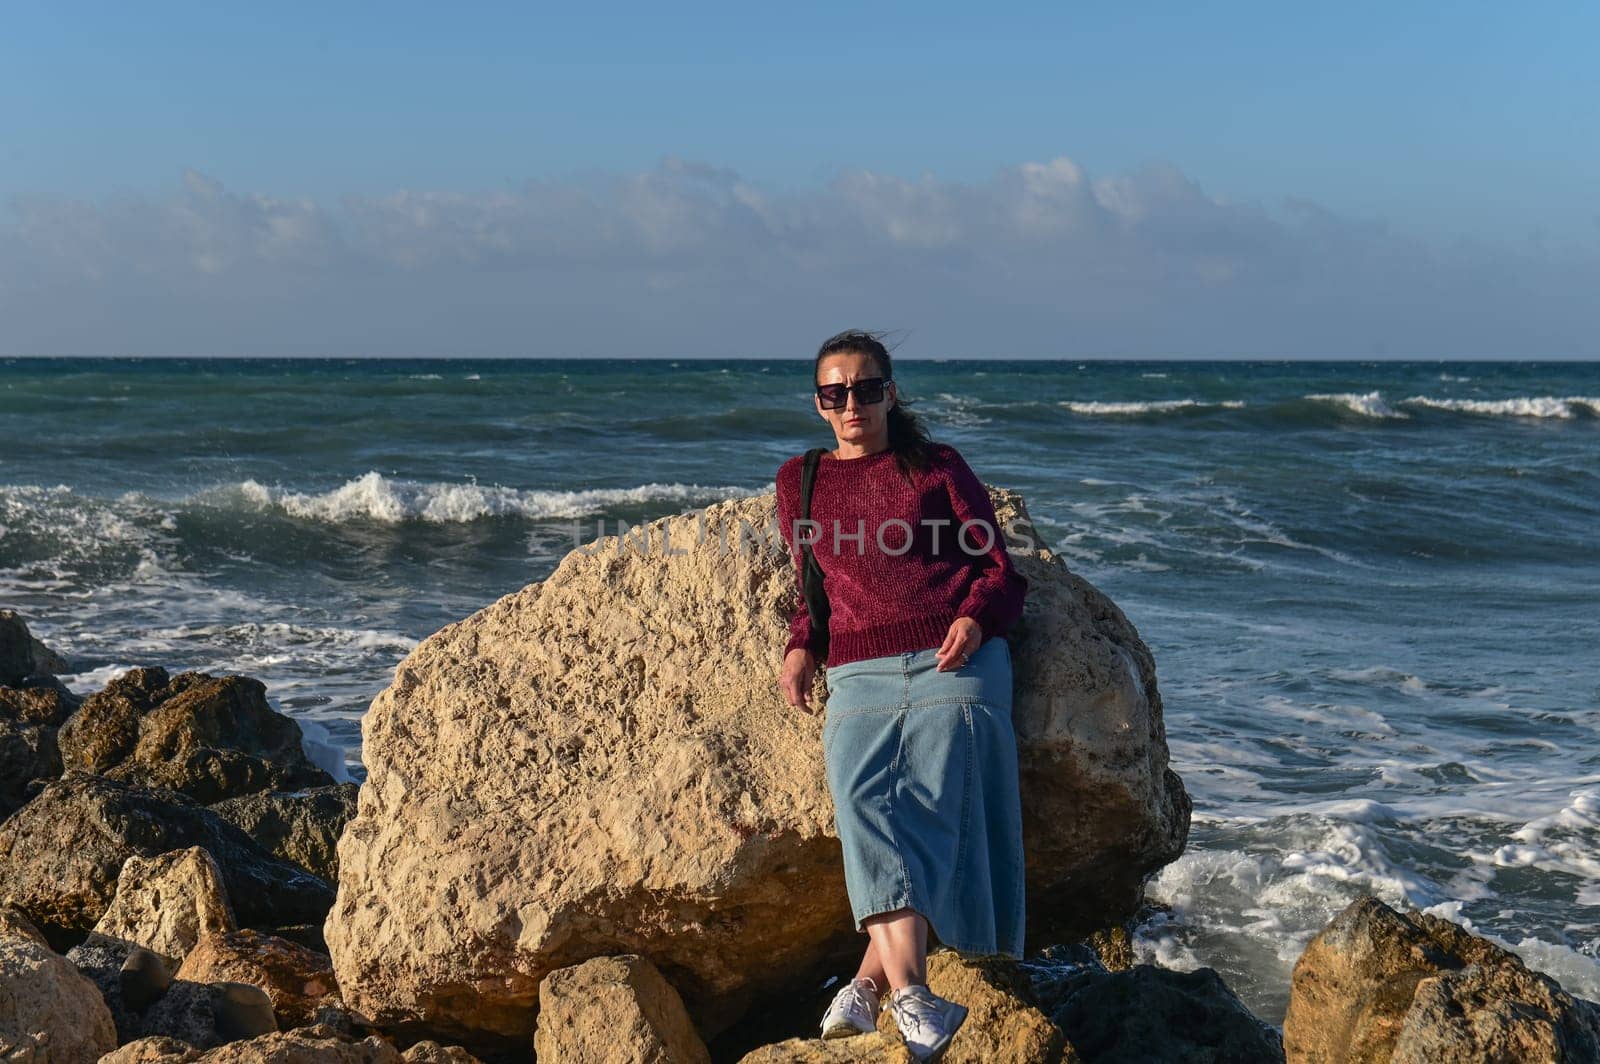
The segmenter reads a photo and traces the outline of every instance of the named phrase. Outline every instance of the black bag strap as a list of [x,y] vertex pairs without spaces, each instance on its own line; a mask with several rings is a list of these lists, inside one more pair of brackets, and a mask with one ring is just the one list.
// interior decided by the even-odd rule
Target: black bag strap
[[[823,586],[824,576],[809,544],[803,544],[803,588],[811,621],[812,642],[819,659],[826,659],[829,642],[828,623],[831,611]],[[801,517],[810,520],[813,487],[818,467],[825,448],[817,447],[806,451],[802,470]]]

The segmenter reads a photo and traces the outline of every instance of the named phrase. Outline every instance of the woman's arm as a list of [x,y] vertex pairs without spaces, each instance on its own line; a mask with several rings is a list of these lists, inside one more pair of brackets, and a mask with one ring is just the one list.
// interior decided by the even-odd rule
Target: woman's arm
[[[954,513],[958,548],[972,556],[978,572],[957,612],[978,622],[985,638],[1005,634],[1021,615],[1028,585],[1026,579],[1017,570],[1006,548],[1005,539],[987,490],[955,448],[945,445],[947,459],[945,464],[946,480]],[[980,555],[971,553],[986,542],[989,548]],[[966,522],[975,522],[964,534],[960,531]]]

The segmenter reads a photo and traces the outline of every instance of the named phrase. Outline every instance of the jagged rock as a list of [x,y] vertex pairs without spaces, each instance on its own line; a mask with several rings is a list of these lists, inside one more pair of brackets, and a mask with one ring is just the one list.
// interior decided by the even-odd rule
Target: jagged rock
[[[63,768],[57,737],[58,729],[82,701],[53,676],[36,673],[23,677],[12,676],[8,682],[0,680],[0,821],[25,803],[46,780],[60,776]],[[9,611],[0,611],[0,632],[8,626],[2,617]],[[19,667],[21,662],[14,661],[13,667]]]
[[[422,641],[363,718],[364,782],[356,815],[339,841],[338,901],[323,929],[345,999],[381,1023],[420,1019],[448,1031],[490,1031],[514,1041],[531,1036],[541,978],[592,956],[635,952],[650,957],[679,991],[703,1036],[714,1038],[757,999],[783,995],[856,961],[865,942],[852,926],[820,746],[825,671],[807,715],[786,705],[777,682],[787,618],[797,599],[793,564],[776,531],[774,497],[770,493],[652,522],[623,549],[615,536],[567,556],[547,580],[515,592]],[[1117,921],[1135,909],[1145,875],[1180,854],[1188,831],[1189,800],[1170,769],[1152,656],[1120,609],[1041,545],[1017,494],[994,492],[1000,521],[1036,545],[1013,555],[1031,590],[1013,640],[1031,943],[1071,939]]]
[[14,610],[0,608],[0,685],[15,686],[28,677],[47,676],[67,671],[67,662],[30,634],[26,624]]
[[709,1064],[710,1056],[685,1011],[680,997],[650,961],[635,954],[593,958],[578,965],[550,972],[541,984],[539,1021],[534,1041],[535,1056],[543,1064],[620,1064],[654,1062],[661,1064]]
[[168,688],[170,678],[165,669],[137,667],[129,670],[110,681],[103,689],[87,697],[61,728],[58,738],[65,768],[99,774],[121,762],[131,754],[138,741],[140,719],[160,702]]
[[337,990],[329,959],[288,940],[249,929],[205,935],[187,955],[176,977],[197,982],[238,981],[262,987],[272,1001],[281,1030],[314,1023],[319,1009]]
[[132,669],[86,699],[57,735],[64,766],[129,782],[180,791],[203,805],[250,793],[331,785],[333,778],[306,757],[298,723],[269,707],[262,682],[239,674],[220,677],[189,671],[171,677],[160,667]]
[[270,852],[332,883],[338,881],[337,842],[346,825],[355,816],[358,785],[352,781],[293,792],[266,792],[226,799],[209,807],[248,834]]
[[0,687],[0,718],[19,725],[40,724],[58,728],[80,707],[83,700],[52,675],[36,675]]
[[204,934],[227,932],[237,927],[234,912],[222,884],[222,871],[208,851],[199,845],[146,858],[133,854],[123,863],[111,903],[93,928],[96,933],[129,941],[161,955],[172,966],[178,965]]
[[1255,1017],[1210,967],[1182,973],[1141,963],[1113,973],[1095,964],[1055,1004],[1049,1016],[1083,1060],[1108,1062],[1189,1061],[1199,1064],[1271,1064],[1285,1059],[1278,1031]]
[[1419,912],[1399,913],[1374,897],[1364,896],[1351,903],[1309,943],[1293,969],[1290,1001],[1284,1023],[1284,1044],[1290,1064],[1327,1064],[1368,1061],[1413,1064],[1436,1061],[1504,1060],[1554,1062],[1600,1061],[1600,1007],[1567,994],[1552,978],[1527,969],[1518,957],[1442,918]]
[[[7,711],[12,708],[0,701],[0,821],[27,802],[37,790],[35,782],[57,777],[62,773],[62,765],[56,738],[56,729],[47,723],[23,723],[11,717]],[[14,694],[16,690],[7,688],[0,691],[7,694]]]
[[223,885],[241,925],[265,927],[324,918],[333,894],[326,882],[270,855],[236,827],[176,792],[137,786],[78,771],[53,781],[0,826],[0,891],[45,930],[88,931],[110,907],[122,865],[133,855],[150,857],[192,845],[205,848],[220,867]]
[[68,959],[54,952],[44,937],[22,911],[0,906],[0,1060],[73,1064],[91,1064],[117,1046],[116,1026],[94,983],[83,976]]

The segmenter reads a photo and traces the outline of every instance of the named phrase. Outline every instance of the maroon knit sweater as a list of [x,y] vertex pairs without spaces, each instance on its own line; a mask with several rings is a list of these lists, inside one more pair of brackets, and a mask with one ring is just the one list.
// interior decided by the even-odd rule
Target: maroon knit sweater
[[[830,605],[829,652],[823,660],[812,643],[810,618],[803,594],[790,620],[791,637],[783,653],[802,646],[830,665],[940,646],[957,617],[966,616],[978,621],[984,639],[1005,634],[1021,614],[1028,584],[1012,563],[988,492],[954,447],[936,442],[931,449],[932,469],[919,475],[917,486],[906,483],[890,450],[854,459],[821,458],[813,490],[811,527],[800,520],[803,455],[793,457],[780,466],[776,479],[780,531],[794,559],[797,583],[802,587],[803,555],[797,546],[796,533],[811,539]],[[965,522],[976,522],[957,538]]]

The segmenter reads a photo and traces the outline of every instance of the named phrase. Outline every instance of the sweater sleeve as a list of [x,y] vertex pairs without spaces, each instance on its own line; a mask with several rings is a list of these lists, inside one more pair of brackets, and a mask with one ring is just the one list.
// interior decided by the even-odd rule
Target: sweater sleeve
[[781,535],[792,556],[799,598],[789,617],[790,636],[782,652],[785,658],[794,649],[801,648],[811,652],[815,661],[822,661],[812,638],[810,613],[804,594],[804,558],[795,541],[795,524],[800,508],[800,477],[797,463],[792,475],[782,468],[776,478],[778,517]]
[[[1016,568],[1006,548],[1005,538],[986,488],[955,449],[947,446],[946,480],[954,513],[958,547],[973,557],[977,572],[956,615],[970,617],[978,622],[985,638],[1006,633],[1021,616],[1028,583]],[[990,545],[981,556],[969,553],[985,542]],[[975,523],[962,534],[962,526],[969,521]]]

